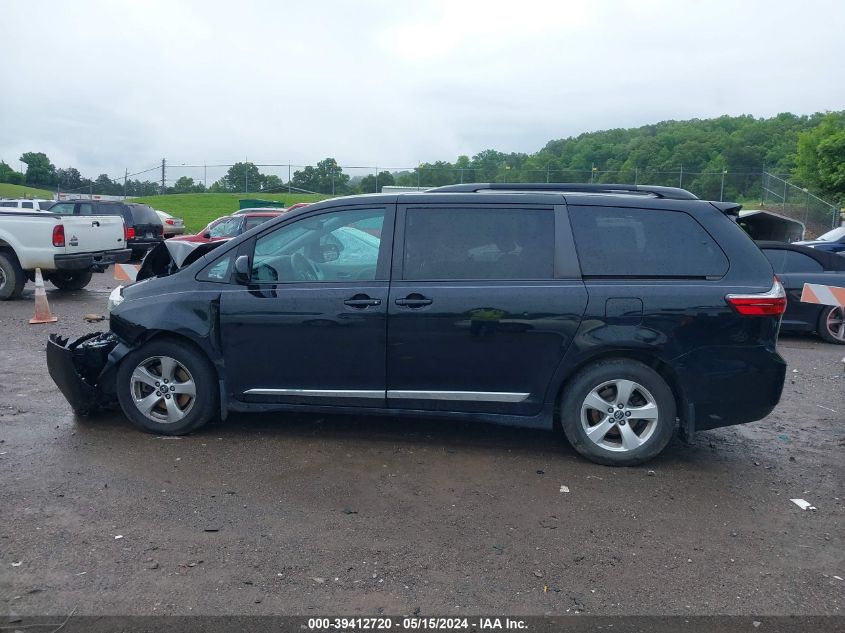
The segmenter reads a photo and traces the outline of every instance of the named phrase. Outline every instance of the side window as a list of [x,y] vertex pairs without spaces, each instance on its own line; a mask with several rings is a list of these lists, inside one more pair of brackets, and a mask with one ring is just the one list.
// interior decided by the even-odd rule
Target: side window
[[463,279],[488,280],[536,280],[552,278],[554,269],[554,214],[552,210],[532,209],[425,209],[408,209],[406,216],[403,278],[409,280],[440,280]]
[[17,206],[17,202],[11,201],[2,201],[4,202],[0,202],[0,207],[16,208]]
[[232,237],[237,235],[240,225],[241,220],[238,218],[227,218],[213,225],[208,232],[211,238],[215,238]]
[[94,215],[93,205],[89,203],[81,203],[79,206],[79,215],[88,216]]
[[73,215],[74,207],[74,203],[58,203],[50,208],[50,212],[62,215]]
[[21,208],[26,209],[33,209],[33,203],[31,202],[26,201],[21,203]]
[[229,254],[206,267],[200,274],[198,278],[202,280],[217,282],[223,282],[228,281],[232,262],[234,255]]
[[252,280],[256,282],[313,282],[366,281],[375,279],[381,253],[381,235],[385,212],[383,208],[360,210],[347,210],[311,216],[281,227],[259,238],[256,242],[252,264]]
[[244,227],[244,231],[247,231],[268,221],[275,218],[272,216],[258,216],[256,217],[250,217],[246,218]]
[[692,278],[721,277],[727,272],[729,264],[725,254],[700,224],[687,213],[675,211],[604,207],[570,207],[569,214],[583,275],[596,277],[639,278]]

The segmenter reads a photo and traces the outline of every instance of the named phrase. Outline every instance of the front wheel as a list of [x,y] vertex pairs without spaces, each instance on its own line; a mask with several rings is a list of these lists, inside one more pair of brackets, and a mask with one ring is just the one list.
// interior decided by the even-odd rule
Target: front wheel
[[837,344],[845,344],[845,308],[841,307],[829,306],[822,310],[819,318],[818,331],[821,338],[827,342]]
[[117,374],[117,394],[122,410],[132,423],[150,433],[169,435],[184,435],[196,430],[212,419],[217,409],[217,386],[216,373],[207,358],[188,344],[171,340],[158,340],[146,344],[126,356],[120,364]]
[[594,462],[615,466],[628,466],[642,463],[654,457],[663,450],[675,431],[676,409],[673,393],[663,378],[651,368],[635,361],[621,359],[596,363],[580,371],[567,386],[561,407],[562,425],[568,440],[579,453]]
[[62,290],[79,290],[85,288],[91,281],[93,273],[89,271],[70,273],[64,272],[55,272],[51,273],[49,279],[53,285]]

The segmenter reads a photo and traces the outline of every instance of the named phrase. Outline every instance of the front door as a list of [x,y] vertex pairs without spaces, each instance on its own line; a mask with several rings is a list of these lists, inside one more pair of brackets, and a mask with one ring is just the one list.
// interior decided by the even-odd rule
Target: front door
[[495,207],[466,205],[460,207],[410,206],[401,208],[397,216],[397,243],[388,311],[388,406],[408,409],[439,410],[529,415],[539,413],[552,377],[577,330],[587,302],[587,294],[579,274],[565,210],[521,205]]
[[265,231],[238,250],[250,256],[251,276],[249,285],[233,285],[222,294],[220,310],[221,335],[227,381],[231,397],[248,402],[384,407],[385,403],[386,320],[394,210],[391,204],[319,211]]

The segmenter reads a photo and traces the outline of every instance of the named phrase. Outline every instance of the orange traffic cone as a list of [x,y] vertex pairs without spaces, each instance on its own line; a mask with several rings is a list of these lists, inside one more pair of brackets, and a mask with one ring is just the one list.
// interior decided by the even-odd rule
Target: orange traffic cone
[[50,323],[58,321],[57,317],[51,314],[48,303],[43,279],[40,268],[36,268],[35,279],[35,316],[29,320],[30,324]]

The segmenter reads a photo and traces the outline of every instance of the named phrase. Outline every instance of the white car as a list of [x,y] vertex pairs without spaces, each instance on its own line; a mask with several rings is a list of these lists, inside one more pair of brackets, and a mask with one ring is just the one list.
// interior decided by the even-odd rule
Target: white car
[[24,210],[27,211],[39,211],[46,212],[56,201],[41,199],[0,199],[0,212]]
[[183,219],[175,217],[163,211],[155,210],[163,225],[163,234],[165,239],[171,237],[185,234],[185,229]]

